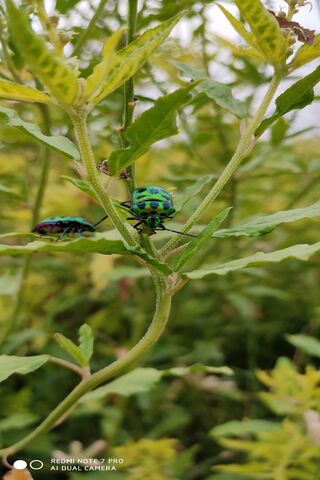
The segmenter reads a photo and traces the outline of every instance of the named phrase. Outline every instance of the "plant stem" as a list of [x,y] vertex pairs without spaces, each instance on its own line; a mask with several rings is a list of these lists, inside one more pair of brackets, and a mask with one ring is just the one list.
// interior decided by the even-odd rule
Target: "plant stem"
[[83,376],[84,372],[84,369],[68,361],[61,359],[57,357],[50,357],[49,360],[51,362],[57,364],[66,368],[74,371],[80,375],[81,376]]
[[85,42],[89,36],[91,32],[94,27],[97,20],[101,14],[108,0],[101,0],[94,14],[89,23],[87,28],[83,31],[78,40],[76,44],[72,54],[73,56],[77,56],[82,46]]
[[2,31],[0,31],[0,44],[1,42],[3,56],[8,68],[14,80],[19,83],[21,81],[15,69],[15,67],[10,54],[7,47],[7,42],[4,40]]
[[[207,196],[186,223],[181,231],[187,233],[192,227],[201,217],[207,208],[212,204],[230,178],[239,166],[241,162],[246,155],[252,139],[255,130],[262,120],[265,113],[272,99],[281,80],[281,76],[279,72],[275,72],[268,89],[256,113],[249,124],[246,130],[241,138],[234,154]],[[170,240],[162,249],[162,254],[167,254],[172,249],[176,248],[181,243],[181,238],[176,237]]]
[[[129,143],[126,137],[126,131],[132,121],[133,117],[135,103],[134,100],[134,80],[132,76],[124,85],[124,118],[123,131],[121,132],[121,136],[122,142],[124,147],[128,147]],[[134,40],[134,36],[136,27],[137,7],[137,0],[128,0],[128,27],[126,41],[126,45],[128,45]],[[131,179],[127,183],[130,194],[136,187],[136,180],[135,165],[134,163],[127,168],[127,172]]]
[[77,138],[82,161],[84,165],[90,182],[95,192],[106,212],[109,216],[114,226],[122,236],[126,243],[130,246],[137,246],[138,244],[134,238],[130,233],[115,208],[110,197],[108,196],[106,191],[100,181],[97,171],[96,164],[91,146],[89,140],[86,119],[86,113],[79,111],[72,111],[70,114],[75,130]]
[[44,32],[47,32],[49,39],[55,50],[55,52],[58,56],[63,57],[63,46],[61,42],[57,33],[56,27],[50,20],[47,15],[44,4],[43,0],[37,0],[37,8],[38,16],[43,28]]
[[[25,259],[22,269],[19,290],[18,289],[15,305],[12,314],[9,318],[3,331],[0,340],[0,344],[4,343],[8,336],[16,327],[19,313],[23,302],[25,288],[25,284],[31,265],[31,260],[32,254],[28,254]],[[43,200],[45,190],[47,185],[51,159],[51,150],[47,147],[43,147],[43,161],[39,183],[35,201],[32,211],[31,226],[31,230],[39,220],[40,211]],[[47,105],[42,104],[38,104],[42,115],[43,131],[46,135],[50,135],[51,126],[49,110]]]
[[84,380],[78,384],[75,388],[48,416],[36,429],[24,438],[11,446],[0,450],[1,456],[14,454],[22,449],[37,437],[48,430],[85,394],[119,373],[129,367],[155,344],[166,326],[170,311],[172,294],[165,293],[164,285],[167,283],[164,275],[152,268],[157,295],[156,298],[156,306],[153,320],[144,336],[140,340],[126,355],[120,358],[109,365],[93,374],[90,378]]

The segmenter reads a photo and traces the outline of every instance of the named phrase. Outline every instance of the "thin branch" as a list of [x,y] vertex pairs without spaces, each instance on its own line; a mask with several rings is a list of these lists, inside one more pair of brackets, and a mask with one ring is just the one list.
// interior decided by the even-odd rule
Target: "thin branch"
[[65,360],[61,359],[57,357],[50,357],[49,359],[49,363],[50,362],[57,364],[66,368],[74,371],[80,375],[82,377],[84,377],[85,376],[84,369],[72,363]]
[[[132,122],[135,105],[134,94],[134,81],[133,76],[124,84],[124,121],[123,128],[120,134],[122,141],[124,147],[128,147],[129,143],[126,138],[126,131],[131,123]],[[128,26],[126,42],[126,45],[129,45],[134,39],[135,32],[136,28],[137,6],[137,0],[128,0],[128,20],[127,22]],[[127,172],[130,178],[129,182],[126,183],[129,188],[129,194],[136,188],[136,181],[135,164],[133,163],[127,168]]]
[[108,0],[101,0],[95,12],[88,25],[87,29],[83,31],[78,40],[74,48],[72,55],[74,56],[78,56],[81,49],[83,45],[86,41],[90,35],[98,19],[102,13],[106,4],[107,4]]

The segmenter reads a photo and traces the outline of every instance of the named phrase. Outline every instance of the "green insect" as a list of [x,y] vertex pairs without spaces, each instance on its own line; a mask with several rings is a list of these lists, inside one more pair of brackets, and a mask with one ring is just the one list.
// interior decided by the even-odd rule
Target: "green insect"
[[154,186],[147,186],[137,188],[133,191],[131,196],[130,201],[120,202],[122,208],[135,215],[126,219],[129,220],[137,220],[137,222],[132,226],[140,232],[143,230],[139,226],[145,225],[154,233],[158,230],[165,230],[184,235],[195,237],[194,235],[189,234],[169,229],[164,226],[163,223],[166,219],[171,218],[175,211],[173,204],[173,200],[170,192],[160,187]]

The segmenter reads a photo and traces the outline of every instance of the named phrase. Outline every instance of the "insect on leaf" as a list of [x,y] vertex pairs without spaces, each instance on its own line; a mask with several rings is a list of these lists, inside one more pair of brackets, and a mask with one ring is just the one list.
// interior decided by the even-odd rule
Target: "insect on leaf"
[[206,74],[188,65],[181,62],[174,62],[174,65],[186,76],[194,80],[203,80],[195,88],[197,91],[205,93],[210,98],[214,100],[219,105],[240,118],[244,118],[248,115],[247,108],[245,104],[239,100],[233,97],[231,88],[223,83],[213,80],[205,75]]
[[32,372],[40,367],[49,360],[50,356],[48,355],[26,356],[22,356],[0,355],[0,382],[6,379],[14,373],[25,374]]
[[102,61],[98,64],[95,67],[92,74],[86,79],[84,87],[83,98],[90,100],[90,98],[99,94],[105,82],[106,77],[110,69],[112,60],[115,54],[115,51],[120,38],[125,30],[126,29],[121,29],[111,35],[105,42],[102,55],[103,57]]
[[174,271],[179,271],[186,262],[191,258],[203,247],[206,242],[212,238],[213,233],[227,217],[232,207],[228,207],[221,212],[212,220],[209,223],[197,236],[197,237],[190,242],[187,246],[177,257],[174,266]]
[[36,241],[23,245],[10,245],[0,244],[0,256],[11,255],[24,255],[35,252],[78,252],[83,253],[87,252],[94,253],[100,253],[105,255],[112,254],[135,255],[141,258],[154,266],[161,271],[167,274],[172,273],[172,270],[167,263],[161,262],[149,255],[139,247],[129,247],[125,246],[118,232],[114,230],[110,232],[98,233],[91,237],[85,237],[79,238],[69,241],[50,242],[40,241]]
[[93,335],[92,331],[89,325],[85,323],[80,327],[79,332],[79,349],[81,350],[85,357],[88,363],[93,353],[94,338]]
[[0,97],[15,100],[29,101],[32,102],[48,103],[51,101],[50,97],[41,91],[31,87],[27,86],[21,85],[17,83],[0,79]]
[[40,130],[38,126],[32,123],[24,121],[20,118],[15,110],[2,107],[0,107],[0,120],[5,121],[6,125],[14,127],[38,140],[42,143],[56,151],[68,157],[77,160],[81,159],[77,148],[68,138],[61,136],[48,136],[43,134]]
[[184,88],[179,89],[168,95],[161,97],[155,102],[154,106],[139,116],[135,122],[130,125],[126,132],[130,147],[126,149],[120,149],[112,152],[108,162],[108,167],[112,175],[117,174],[130,165],[148,151],[151,145],[160,140],[179,133],[176,124],[177,109],[189,102],[192,98],[190,92],[195,87],[195,82]]
[[59,333],[55,333],[54,337],[56,340],[64,350],[68,352],[76,361],[79,365],[83,367],[87,365],[88,364],[88,360],[84,352],[76,345],[69,339],[63,335]]
[[269,253],[258,252],[250,256],[218,265],[207,266],[204,270],[195,270],[192,272],[184,273],[182,277],[193,279],[199,279],[209,275],[225,275],[230,272],[243,269],[248,267],[270,263],[277,263],[290,258],[296,258],[302,260],[307,260],[314,254],[320,250],[320,242],[311,245],[307,244],[300,244],[296,245]]
[[234,0],[243,18],[247,21],[256,40],[267,61],[269,61],[273,66],[277,66],[285,61],[285,54],[287,47],[287,43],[275,18],[271,13],[266,10],[260,0]]
[[11,35],[14,40],[15,45],[21,56],[29,66],[34,75],[38,77],[48,91],[62,104],[69,105],[73,103],[77,95],[78,89],[78,84],[76,75],[64,61],[47,48],[46,43],[42,35],[36,34],[32,29],[29,20],[27,16],[22,8],[17,8],[12,0],[6,0],[8,15],[8,24]]
[[181,18],[185,12],[180,12],[180,13],[156,27],[147,31],[139,38],[120,51],[113,57],[112,64],[105,79],[104,86],[100,94],[93,98],[92,97],[92,102],[96,103],[100,101],[126,82],[129,78],[135,74],[159,46],[160,46],[170,33],[172,29]]

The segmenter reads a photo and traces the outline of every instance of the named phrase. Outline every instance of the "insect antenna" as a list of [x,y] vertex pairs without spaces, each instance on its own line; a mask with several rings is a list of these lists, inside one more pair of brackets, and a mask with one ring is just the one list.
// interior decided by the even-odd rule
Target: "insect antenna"
[[92,226],[95,227],[98,225],[107,218],[108,218],[108,215],[105,216],[101,219],[95,224]]
[[[161,229],[165,230],[175,233],[188,236],[190,237],[197,238],[197,236],[182,232],[177,231],[170,229],[167,228],[163,226],[163,228]],[[161,230],[160,228],[159,230]]]

